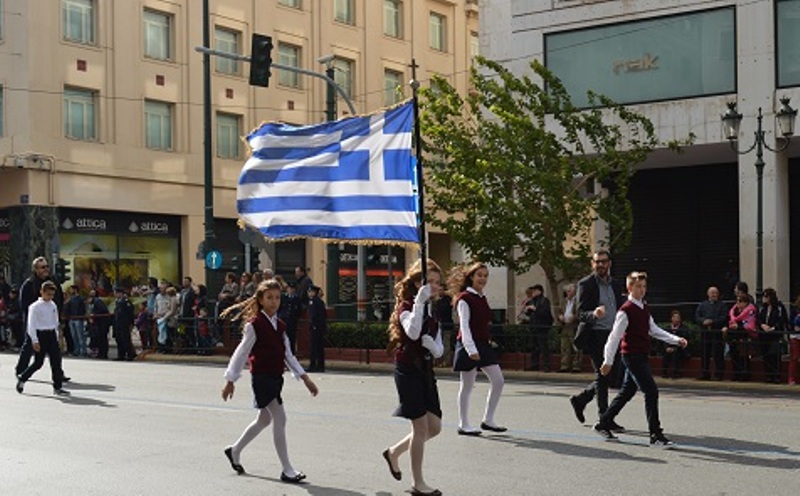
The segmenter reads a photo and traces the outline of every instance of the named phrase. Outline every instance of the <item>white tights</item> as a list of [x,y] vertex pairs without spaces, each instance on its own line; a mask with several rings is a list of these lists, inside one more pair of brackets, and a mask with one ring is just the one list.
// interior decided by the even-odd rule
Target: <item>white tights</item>
[[[481,368],[489,380],[490,384],[490,388],[487,399],[483,422],[493,426],[495,425],[494,415],[500,399],[504,384],[504,378],[499,365],[491,365]],[[459,414],[459,428],[466,430],[471,430],[474,428],[469,424],[468,415],[470,399],[476,381],[477,373],[477,368],[469,371],[464,371],[460,372],[460,386],[458,398]]]
[[283,405],[276,399],[267,405],[267,408],[259,409],[255,420],[247,427],[236,442],[231,446],[232,450],[232,456],[235,463],[239,463],[239,457],[243,449],[254,439],[271,423],[273,424],[273,437],[274,445],[282,466],[283,473],[290,477],[297,475],[289,460],[286,438],[286,427],[287,419]]

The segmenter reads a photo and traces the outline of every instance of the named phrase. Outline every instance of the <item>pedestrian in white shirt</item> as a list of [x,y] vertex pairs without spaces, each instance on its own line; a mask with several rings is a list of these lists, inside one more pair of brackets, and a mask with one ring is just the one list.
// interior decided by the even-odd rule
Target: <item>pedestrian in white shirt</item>
[[19,394],[23,392],[25,382],[29,380],[31,376],[43,366],[45,355],[49,358],[52,376],[54,394],[61,395],[68,395],[69,393],[61,388],[64,377],[61,353],[58,342],[59,316],[58,308],[53,300],[56,293],[56,285],[51,281],[45,281],[41,287],[39,299],[28,307],[27,326],[27,332],[35,353],[34,362],[25,369],[18,377],[16,389]]

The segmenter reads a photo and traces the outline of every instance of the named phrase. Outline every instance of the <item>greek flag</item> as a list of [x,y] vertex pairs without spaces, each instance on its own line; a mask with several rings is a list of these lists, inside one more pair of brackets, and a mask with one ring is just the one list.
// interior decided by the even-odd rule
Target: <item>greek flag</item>
[[275,240],[313,237],[339,241],[404,242],[418,243],[417,220],[416,173],[411,151],[413,122],[413,106],[410,102],[379,113],[311,126],[299,127],[273,123],[264,124],[246,137],[251,149],[251,155],[240,175],[237,194],[237,210],[244,223],[258,230],[266,237]]

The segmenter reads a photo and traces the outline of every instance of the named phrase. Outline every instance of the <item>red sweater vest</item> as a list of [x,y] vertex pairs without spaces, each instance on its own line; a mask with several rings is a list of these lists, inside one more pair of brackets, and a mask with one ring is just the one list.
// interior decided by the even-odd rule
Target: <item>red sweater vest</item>
[[[425,350],[421,343],[421,339],[413,340],[404,332],[401,335],[401,342],[397,350],[395,357],[396,362],[409,365],[413,365],[417,363],[419,359],[425,357]],[[427,334],[435,338],[438,331],[438,323],[436,319],[427,315],[423,320],[423,328],[421,332],[420,337]],[[397,309],[398,317],[404,312],[413,310],[413,301],[403,301],[400,307]]]
[[[458,300],[463,300],[468,304],[470,311],[470,320],[469,324],[473,339],[475,343],[488,343],[491,338],[489,330],[492,319],[491,310],[485,297],[468,291],[464,291],[458,295]],[[456,339],[461,339],[462,335],[460,329]]]
[[285,323],[279,319],[277,332],[267,317],[263,312],[259,311],[257,315],[251,322],[256,334],[256,341],[249,355],[249,366],[251,374],[267,374],[277,376],[281,376],[284,370],[285,348],[283,338],[285,331]]
[[620,310],[626,313],[628,318],[628,327],[622,339],[621,354],[649,354],[651,346],[651,339],[649,333],[649,324],[651,315],[646,302],[643,309],[628,299],[621,307]]

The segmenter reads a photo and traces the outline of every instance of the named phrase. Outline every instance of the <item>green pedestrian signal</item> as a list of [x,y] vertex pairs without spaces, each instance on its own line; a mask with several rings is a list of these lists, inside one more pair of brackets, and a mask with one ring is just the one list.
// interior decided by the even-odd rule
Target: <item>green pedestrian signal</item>
[[249,84],[255,86],[268,87],[271,74],[272,56],[273,42],[270,36],[263,35],[254,33],[252,36]]

